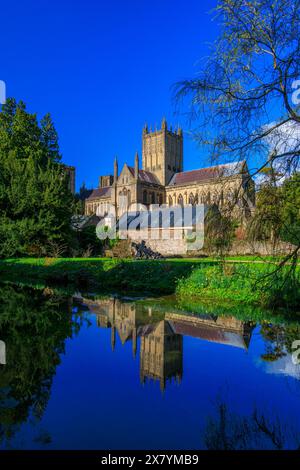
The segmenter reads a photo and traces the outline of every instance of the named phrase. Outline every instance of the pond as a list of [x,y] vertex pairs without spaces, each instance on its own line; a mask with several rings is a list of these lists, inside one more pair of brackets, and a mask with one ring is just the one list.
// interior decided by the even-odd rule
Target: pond
[[101,296],[77,292],[67,294],[48,288],[34,288],[0,285],[0,449],[7,449],[234,449],[294,449],[300,447],[300,365],[294,364],[292,343],[300,338],[300,323],[293,321],[270,321],[267,315],[258,322],[248,316],[216,313],[212,305],[198,314],[183,307],[177,299],[122,299],[115,296]]

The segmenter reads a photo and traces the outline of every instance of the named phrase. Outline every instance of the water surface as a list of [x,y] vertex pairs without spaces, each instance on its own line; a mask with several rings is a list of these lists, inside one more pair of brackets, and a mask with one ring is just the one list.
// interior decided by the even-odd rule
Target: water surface
[[300,448],[300,367],[292,362],[292,342],[300,338],[300,324],[294,321],[270,321],[267,316],[258,323],[247,316],[215,313],[213,306],[199,314],[181,307],[176,299],[152,299],[145,301],[95,296],[78,293],[68,296],[49,289],[34,289],[2,285],[0,291],[0,449],[245,449],[254,448],[263,449]]

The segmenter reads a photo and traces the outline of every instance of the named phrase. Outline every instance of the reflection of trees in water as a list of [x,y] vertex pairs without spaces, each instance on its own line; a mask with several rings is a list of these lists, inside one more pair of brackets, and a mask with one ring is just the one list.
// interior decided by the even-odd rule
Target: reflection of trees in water
[[[284,382],[289,393],[300,396],[300,364],[293,364],[292,355],[293,351],[292,346],[293,342],[300,339],[300,323],[295,323],[275,325],[263,323],[261,327],[261,334],[265,341],[265,353],[261,355],[261,359],[264,361],[264,365],[268,373],[275,374],[281,374],[284,378]],[[290,380],[291,378],[297,380]]]
[[50,396],[52,380],[57,366],[60,362],[60,354],[64,353],[66,339],[79,331],[81,321],[71,316],[71,306],[66,298],[55,295],[52,291],[20,288],[9,286],[0,286],[0,338],[5,341],[7,349],[6,365],[0,367],[0,441],[12,438],[20,425],[25,422],[30,415],[37,419],[41,419]]
[[266,323],[261,324],[261,334],[265,341],[266,351],[262,356],[263,360],[271,362],[276,361],[281,358],[293,352],[292,347],[293,342],[300,339],[300,324],[296,323],[289,324],[283,325],[274,325]]
[[241,450],[268,449],[272,450],[293,449],[300,449],[300,435],[292,430],[290,426],[286,426],[280,422],[278,418],[270,417],[254,408],[252,415],[246,416],[241,416],[229,410],[227,404],[223,402],[219,402],[216,407],[217,413],[215,418],[209,417],[204,433],[204,443],[207,449],[212,450]]
[[[218,401],[216,405],[217,412],[215,417],[209,417],[204,433],[204,443],[207,449],[222,450],[271,449],[271,450],[294,449],[300,450],[300,433],[298,429],[292,429],[291,423],[285,423],[273,415],[268,415],[265,411],[261,412],[256,409],[249,415],[242,416],[232,411],[224,401]],[[261,355],[262,360],[270,363],[271,371],[279,373],[281,368],[277,365],[283,366],[282,360],[286,362],[291,361],[292,345],[294,341],[300,339],[300,324],[297,323],[277,324],[276,325],[262,322],[260,332],[262,337],[265,341],[265,353]],[[282,373],[295,377],[295,366],[282,370]],[[291,382],[298,388],[298,381]]]

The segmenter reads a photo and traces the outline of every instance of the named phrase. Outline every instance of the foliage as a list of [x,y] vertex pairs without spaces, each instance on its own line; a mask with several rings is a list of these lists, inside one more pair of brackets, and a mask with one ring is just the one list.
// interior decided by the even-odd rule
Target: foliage
[[[248,237],[252,240],[269,240],[272,244],[273,248],[276,249],[276,245],[282,240],[291,244],[290,253],[286,255],[286,260],[289,260],[290,266],[295,269],[297,264],[299,248],[300,248],[300,215],[299,211],[300,199],[300,174],[297,172],[290,177],[285,179],[282,185],[278,186],[272,169],[267,179],[262,186],[258,194],[256,212],[248,228]],[[293,277],[293,269],[290,269],[289,276]]]
[[[200,69],[195,77],[178,83],[174,89],[178,102],[187,100],[192,120],[195,124],[194,137],[207,150],[213,161],[247,161],[251,177],[257,176],[263,170],[271,167],[277,172],[276,182],[298,170],[300,151],[299,129],[300,125],[300,107],[295,103],[294,96],[300,90],[294,90],[300,75],[300,0],[220,0],[214,12],[220,24],[220,35],[213,45],[210,55],[207,60],[199,61]],[[261,194],[261,201],[267,201],[270,195],[272,202],[268,204],[273,213],[267,213],[268,223],[262,227],[261,237],[278,228],[272,217],[277,209],[277,194],[271,187]],[[287,216],[295,219],[295,209]],[[300,247],[298,238],[297,249]],[[244,180],[242,186],[248,183]],[[288,255],[286,261],[291,260]],[[287,239],[292,239],[286,234]]]
[[227,254],[231,247],[235,236],[235,230],[236,226],[230,214],[222,214],[217,210],[211,208],[208,212],[205,219],[205,241],[204,248],[210,253],[216,254],[222,257]]
[[76,240],[75,245],[79,251],[80,254],[81,252],[84,258],[86,254],[89,253],[89,256],[93,256],[102,254],[103,248],[103,241],[98,238],[96,234],[96,230],[95,226],[87,226],[83,230],[76,233]]
[[177,262],[177,260],[141,260],[98,258],[72,258],[68,259],[58,258],[49,264],[46,259],[23,259],[9,260],[0,262],[0,276],[2,280],[17,282],[24,282],[24,278],[29,282],[43,282],[47,285],[66,285],[71,284],[76,287],[92,289],[100,288],[104,292],[130,293],[140,295],[151,294],[158,295],[171,293],[175,291],[177,279],[189,274],[193,268],[194,263],[188,260]]
[[91,193],[93,191],[86,188],[85,183],[83,183],[79,190],[79,192],[75,194],[75,200],[73,213],[77,215],[84,215],[85,199],[87,199]]
[[52,379],[60,362],[60,355],[64,353],[65,339],[77,333],[80,327],[80,319],[72,320],[67,298],[53,293],[48,289],[42,290],[13,287],[9,285],[2,286],[0,288],[0,324],[1,340],[5,342],[7,346],[6,366],[1,370],[0,379],[0,440],[5,439],[9,440],[21,424],[26,421],[29,415],[39,419],[43,414],[49,398]]
[[103,258],[73,259],[58,258],[49,263],[44,259],[25,259],[9,260],[0,262],[0,279],[15,282],[29,282],[56,285],[72,285],[80,288],[95,289],[100,288],[104,292],[116,292],[129,294],[144,295],[148,294],[155,295],[178,293],[179,297],[185,300],[213,299],[217,302],[224,303],[229,302],[268,307],[272,309],[287,308],[299,311],[300,298],[299,277],[299,266],[296,270],[296,276],[291,276],[288,265],[284,270],[278,268],[278,264],[274,263],[252,262],[221,263],[213,259],[201,260],[186,259],[154,260],[127,260]]
[[[219,0],[215,13],[220,25],[220,35],[215,43],[207,60],[202,62],[197,78],[183,81],[176,85],[177,98],[188,97],[199,128],[195,136],[202,144],[209,145],[214,156],[226,155],[240,159],[248,157],[255,152],[262,156],[262,165],[258,169],[268,166],[273,162],[279,160],[283,163],[282,170],[290,170],[293,163],[297,164],[299,153],[299,141],[295,139],[291,141],[289,151],[282,141],[276,146],[275,131],[283,130],[287,123],[298,125],[300,121],[299,110],[293,106],[292,99],[293,81],[300,77],[300,46],[299,42],[300,20],[300,4],[298,0],[257,0],[250,2],[243,0]],[[275,110],[278,120],[270,122],[270,110]],[[270,141],[268,137],[273,139],[273,150],[270,154]]]
[[290,275],[289,266],[284,269],[279,269],[275,265],[259,264],[254,265],[248,264],[227,265],[226,263],[225,268],[221,265],[215,266],[202,266],[193,270],[191,275],[179,281],[177,288],[177,293],[183,297],[192,297],[217,299],[221,299],[233,302],[241,302],[247,304],[255,304],[274,309],[284,307],[299,311],[300,299],[300,274],[298,269],[295,276]]
[[275,325],[268,322],[263,322],[261,326],[260,332],[265,341],[266,352],[262,355],[262,359],[266,361],[273,362],[285,356],[294,352],[292,345],[294,341],[299,340],[300,334],[300,323],[283,324],[279,324]]
[[261,186],[256,198],[256,210],[254,216],[250,222],[248,229],[248,235],[251,240],[271,240],[274,244],[279,241],[281,226],[282,228],[282,219],[281,214],[282,200],[279,188],[276,181],[276,176],[274,168],[270,167],[261,171],[265,175],[265,179]]
[[68,188],[68,178],[59,162],[60,157],[56,132],[49,114],[39,123],[35,114],[28,113],[23,102],[18,103],[13,99],[8,99],[0,114],[0,236],[1,240],[0,257],[27,255],[41,256],[48,253],[48,245],[50,241],[60,244],[68,244],[71,232],[70,226],[73,198]]
[[282,209],[281,211],[282,225],[280,234],[282,239],[291,243],[297,246],[300,245],[300,177],[300,173],[298,172],[284,182],[280,192],[282,201]]
[[218,398],[215,403],[216,407],[216,411],[215,415],[208,418],[204,433],[204,441],[206,449],[211,450],[268,450],[299,449],[300,436],[289,426],[281,424],[278,418],[266,413],[266,411],[259,412],[257,408],[254,408],[251,414],[244,416],[231,410],[226,403]]

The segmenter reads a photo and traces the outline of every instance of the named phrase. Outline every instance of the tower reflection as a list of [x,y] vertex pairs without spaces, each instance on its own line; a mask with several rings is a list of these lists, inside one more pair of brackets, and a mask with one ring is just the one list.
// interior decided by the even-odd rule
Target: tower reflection
[[187,336],[235,347],[247,349],[249,344],[254,324],[243,322],[233,317],[225,316],[201,315],[194,315],[170,309],[155,308],[155,306],[146,306],[142,303],[122,300],[115,298],[96,299],[80,298],[80,302],[87,307],[91,313],[96,314],[97,324],[100,328],[111,328],[111,348],[115,349],[117,334],[122,344],[131,341],[133,356],[136,357],[138,338],[140,338],[140,351],[139,355],[140,367],[140,379],[143,384],[148,380],[158,381],[163,392],[168,382],[174,381],[180,385],[183,374],[183,337]]

